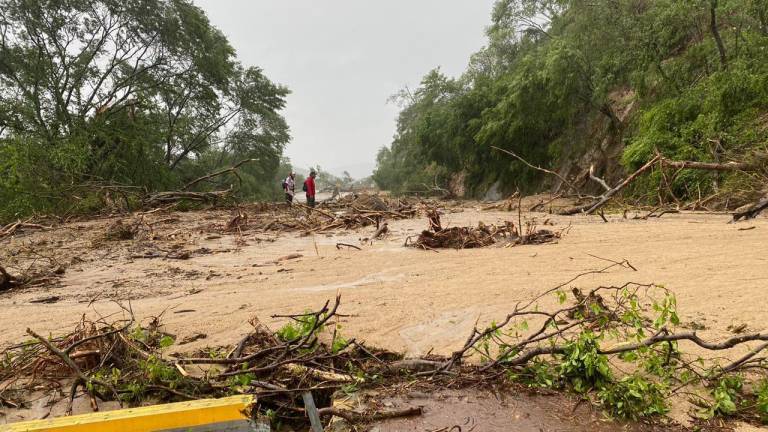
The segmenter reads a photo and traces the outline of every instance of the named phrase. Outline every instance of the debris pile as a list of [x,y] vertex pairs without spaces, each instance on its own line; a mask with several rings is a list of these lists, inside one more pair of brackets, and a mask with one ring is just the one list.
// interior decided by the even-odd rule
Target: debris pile
[[429,229],[424,231],[418,236],[417,240],[412,242],[410,238],[406,239],[406,246],[418,247],[426,250],[443,249],[463,249],[487,247],[500,243],[508,246],[551,243],[557,241],[561,236],[563,232],[556,232],[544,229],[538,229],[534,221],[528,221],[522,234],[514,224],[508,221],[500,226],[487,224],[480,222],[477,227],[455,227],[443,228],[439,213],[434,208],[427,212],[429,224]]
[[274,333],[256,319],[250,320],[254,330],[233,347],[210,348],[188,358],[167,354],[169,347],[176,343],[175,336],[164,331],[159,318],[152,318],[146,326],[138,323],[129,307],[123,307],[125,319],[114,322],[81,320],[73,331],[63,336],[47,338],[28,328],[29,341],[5,349],[2,353],[4,361],[0,369],[0,382],[5,383],[0,402],[5,406],[22,408],[31,393],[44,388],[69,388],[66,413],[71,414],[74,399],[79,395],[87,397],[94,411],[99,410],[99,400],[131,405],[147,400],[166,401],[219,397],[234,393],[258,395],[257,415],[269,412],[284,422],[303,424],[305,415],[301,388],[311,392],[322,417],[336,416],[352,422],[366,422],[378,419],[421,414],[420,408],[379,412],[349,411],[332,407],[333,393],[345,386],[365,385],[368,381],[363,376],[389,374],[412,367],[411,363],[401,361],[400,355],[365,347],[355,341],[342,338],[336,331],[328,338],[326,328],[337,328],[340,300],[338,296],[333,306],[328,301],[319,311],[281,317],[291,321]]
[[143,220],[138,219],[129,224],[124,223],[120,218],[109,225],[103,235],[103,239],[109,241],[119,241],[132,240],[136,238],[142,226]]
[[298,202],[290,206],[284,205],[273,205],[270,209],[262,206],[258,209],[259,213],[254,216],[255,222],[253,226],[256,230],[277,232],[292,231],[301,231],[306,234],[331,231],[341,229],[354,229],[370,226],[380,227],[385,220],[392,220],[412,218],[418,214],[419,210],[417,204],[397,199],[389,199],[373,195],[350,195],[333,202],[322,203],[318,208],[310,208]]
[[[273,315],[290,321],[274,333],[254,318],[249,322],[254,329],[233,346],[208,348],[188,357],[168,352],[176,342],[175,336],[164,331],[159,318],[151,318],[145,326],[137,322],[130,307],[123,307],[124,319],[116,322],[82,320],[70,334],[47,338],[28,328],[31,339],[2,351],[0,404],[21,409],[38,392],[48,390],[71,410],[73,399],[83,394],[96,411],[100,400],[132,404],[214,397],[235,394],[252,394],[257,396],[252,416],[263,416],[287,426],[305,430],[310,418],[340,418],[354,425],[388,418],[421,414],[421,408],[376,409],[375,398],[385,390],[406,387],[422,390],[469,387],[494,382],[500,386],[533,385],[563,390],[572,389],[616,417],[653,416],[665,413],[667,400],[678,390],[698,385],[716,387],[722,378],[734,374],[763,379],[762,363],[768,344],[768,334],[746,333],[717,341],[705,341],[694,332],[679,331],[674,297],[666,288],[653,284],[629,283],[584,291],[574,288],[571,296],[566,291],[577,279],[614,268],[635,269],[628,261],[615,262],[601,270],[585,272],[526,301],[517,303],[510,313],[485,327],[475,326],[464,344],[447,357],[432,356],[408,359],[390,352],[372,349],[340,334],[339,296],[317,311],[294,315]],[[693,359],[682,350],[682,342],[720,353],[751,342],[761,342],[745,355],[723,355],[711,360]],[[606,394],[625,395],[627,379],[639,381],[653,393],[649,399],[633,395],[631,411],[624,410],[624,399],[604,399]],[[369,390],[370,405],[353,410],[333,406],[336,397]],[[740,394],[746,405],[740,417],[758,423],[753,394]],[[617,359],[637,366],[631,376],[609,367]],[[550,295],[560,300],[553,309],[538,304]],[[720,359],[739,357],[734,361],[721,364]]]

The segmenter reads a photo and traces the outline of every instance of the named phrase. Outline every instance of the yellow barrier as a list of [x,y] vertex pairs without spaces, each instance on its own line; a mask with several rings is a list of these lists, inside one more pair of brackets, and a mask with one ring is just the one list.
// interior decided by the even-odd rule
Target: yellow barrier
[[82,415],[16,423],[0,427],[0,431],[19,432],[43,431],[48,432],[98,432],[111,431],[154,432],[172,429],[187,428],[247,419],[243,413],[254,400],[252,396],[244,395],[218,399],[209,399],[95,413]]

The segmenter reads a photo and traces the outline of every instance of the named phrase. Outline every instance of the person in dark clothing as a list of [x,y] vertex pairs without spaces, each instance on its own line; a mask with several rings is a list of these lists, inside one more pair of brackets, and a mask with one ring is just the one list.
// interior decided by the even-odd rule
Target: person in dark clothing
[[312,170],[309,177],[305,180],[304,185],[304,191],[306,192],[307,204],[310,207],[315,207],[316,203],[315,196],[316,198],[316,190],[315,179],[317,175],[316,171]]

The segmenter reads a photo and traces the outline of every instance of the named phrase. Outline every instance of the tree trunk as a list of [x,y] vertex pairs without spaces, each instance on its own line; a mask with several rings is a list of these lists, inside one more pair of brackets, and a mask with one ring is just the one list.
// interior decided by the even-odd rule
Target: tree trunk
[[742,162],[736,162],[718,163],[691,161],[675,161],[663,159],[662,163],[666,166],[681,169],[694,169],[716,171],[749,171],[753,170],[757,167],[753,164]]
[[710,5],[710,29],[716,42],[720,58],[721,65],[723,69],[727,69],[727,57],[725,47],[718,28],[716,10],[718,6],[718,0],[711,0]]

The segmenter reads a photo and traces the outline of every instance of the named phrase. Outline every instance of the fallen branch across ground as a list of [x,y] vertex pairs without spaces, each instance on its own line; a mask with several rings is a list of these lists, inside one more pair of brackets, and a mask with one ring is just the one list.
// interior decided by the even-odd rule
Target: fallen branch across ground
[[[692,161],[677,161],[668,159],[657,153],[656,156],[627,178],[614,187],[610,188],[605,181],[595,176],[592,167],[590,167],[589,175],[592,180],[600,184],[607,191],[596,199],[585,204],[560,211],[558,214],[562,215],[587,214],[592,214],[602,207],[614,197],[622,190],[644,173],[650,169],[657,163],[662,167],[666,167],[677,168],[678,170],[689,169],[716,171],[743,171],[748,172],[763,169],[758,165],[750,163],[740,162],[715,163]],[[749,218],[749,215],[755,215],[767,207],[768,207],[768,197],[766,199],[755,204],[753,208],[747,211],[742,215],[734,214],[734,220],[738,220],[738,218]],[[763,207],[759,208],[762,203]]]

